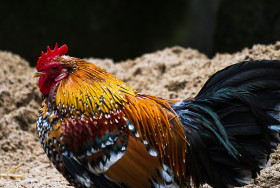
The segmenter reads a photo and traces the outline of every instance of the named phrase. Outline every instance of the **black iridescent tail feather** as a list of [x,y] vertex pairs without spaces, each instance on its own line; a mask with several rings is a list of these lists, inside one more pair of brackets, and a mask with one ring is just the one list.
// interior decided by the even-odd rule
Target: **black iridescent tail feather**
[[241,186],[250,183],[251,178],[255,178],[261,169],[265,167],[269,159],[270,153],[275,151],[279,142],[280,122],[280,61],[274,60],[260,60],[262,61],[243,62],[230,66],[225,69],[218,72],[212,76],[194,99],[180,102],[174,106],[174,110],[178,113],[181,121],[185,127],[186,136],[190,143],[187,156],[189,165],[188,172],[193,178],[194,184],[198,187],[200,184],[207,183],[214,187]]

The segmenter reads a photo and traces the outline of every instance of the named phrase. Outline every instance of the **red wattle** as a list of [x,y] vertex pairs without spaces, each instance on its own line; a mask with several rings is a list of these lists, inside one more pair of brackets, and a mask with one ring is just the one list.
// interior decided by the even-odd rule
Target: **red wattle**
[[39,79],[38,83],[40,90],[43,95],[48,95],[51,89],[55,82],[54,79],[51,79],[47,77],[41,76]]

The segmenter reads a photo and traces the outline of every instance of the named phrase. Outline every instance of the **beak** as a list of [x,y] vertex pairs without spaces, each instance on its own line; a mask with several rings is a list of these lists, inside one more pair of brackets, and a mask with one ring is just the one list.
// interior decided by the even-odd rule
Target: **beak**
[[33,78],[36,77],[44,76],[46,73],[41,72],[37,71],[35,71],[32,76]]

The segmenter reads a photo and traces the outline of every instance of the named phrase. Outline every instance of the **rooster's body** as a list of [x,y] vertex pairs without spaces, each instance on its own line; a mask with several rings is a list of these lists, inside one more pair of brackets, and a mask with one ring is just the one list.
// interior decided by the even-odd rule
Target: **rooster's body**
[[173,100],[167,100],[152,96],[137,93],[137,91],[93,64],[80,59],[64,56],[67,51],[67,46],[57,47],[52,51],[48,48],[47,54],[42,53],[37,65],[37,71],[33,76],[40,76],[39,85],[41,91],[45,98],[40,109],[37,123],[38,135],[46,153],[54,165],[65,177],[69,182],[78,187],[161,187],[190,186],[191,182],[195,186],[207,183],[215,187],[240,186],[249,183],[266,164],[269,158],[270,153],[275,150],[279,142],[280,122],[279,118],[280,104],[280,61],[270,61],[243,62],[229,67],[217,73],[208,81],[195,98],[181,101]]

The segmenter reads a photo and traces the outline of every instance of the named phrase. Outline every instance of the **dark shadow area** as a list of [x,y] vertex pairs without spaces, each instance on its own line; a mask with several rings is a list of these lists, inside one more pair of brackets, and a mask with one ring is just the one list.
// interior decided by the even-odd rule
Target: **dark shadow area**
[[125,0],[87,1],[78,2],[74,1],[34,1],[30,0],[16,1],[10,1],[0,0],[0,50],[7,50],[20,55],[29,61],[34,67],[42,50],[46,51],[47,44],[53,48],[55,43],[68,45],[71,56],[82,57],[111,58],[118,61],[136,57],[145,53],[177,45],[195,48],[209,56],[213,55],[217,52],[232,52],[240,50],[245,47],[250,47],[254,44],[261,43],[266,44],[273,43],[280,39],[280,1],[274,0],[265,1],[255,0],[242,1],[238,0],[192,0],[156,1],[140,0],[131,1]]
[[240,0],[222,0],[220,6],[217,16],[215,32],[213,44],[212,54],[216,52],[226,52],[231,53],[239,50],[245,47],[250,47],[254,44],[270,44],[280,40],[280,1],[274,0],[269,0],[265,1],[259,0],[248,0],[244,1]]

